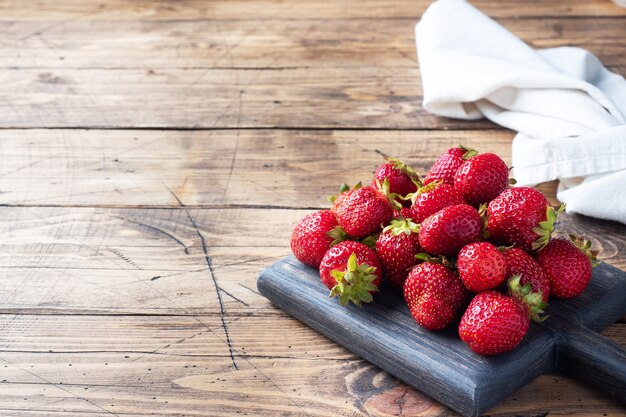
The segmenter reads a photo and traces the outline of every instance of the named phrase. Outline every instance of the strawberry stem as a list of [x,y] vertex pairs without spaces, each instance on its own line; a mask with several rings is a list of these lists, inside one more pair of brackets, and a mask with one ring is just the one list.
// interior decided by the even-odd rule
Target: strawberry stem
[[390,231],[392,235],[397,236],[403,233],[409,235],[412,233],[416,234],[419,233],[419,225],[415,223],[409,218],[396,218],[391,221],[389,225],[384,228],[383,231],[384,232]]
[[532,292],[532,286],[529,282],[522,286],[520,282],[522,277],[519,275],[514,275],[507,281],[507,285],[510,295],[522,302],[527,309],[531,319],[536,322],[544,322],[549,316],[542,316],[542,315],[548,307],[547,303],[543,301],[543,294],[540,292]]
[[385,160],[393,165],[394,169],[401,172],[405,174],[410,178],[412,182],[418,186],[422,186],[422,183],[419,174],[411,167],[398,158],[389,156],[379,151],[378,152]]
[[540,251],[549,243],[550,239],[555,227],[558,214],[565,210],[565,204],[561,204],[559,208],[556,210],[550,205],[547,206],[546,211],[546,220],[539,223],[539,226],[534,227],[532,230],[540,237],[532,243],[532,249],[535,251]]
[[331,243],[331,247],[343,241],[348,240],[349,236],[341,226],[336,226],[325,234],[334,239]]
[[402,209],[402,205],[395,199],[400,196],[395,193],[390,193],[390,184],[388,178],[384,178],[382,185],[379,180],[376,180],[376,187],[379,193],[383,195],[387,200],[391,207],[395,210],[399,211]]
[[585,240],[583,237],[570,234],[569,237],[573,244],[586,255],[589,259],[593,268],[600,265],[600,261],[598,261],[596,257],[599,251],[595,250],[591,250],[592,242],[589,240]]
[[465,151],[465,152],[462,157],[463,160],[468,160],[474,157],[474,156],[478,155],[478,151],[472,148],[465,147],[464,145],[460,144],[459,143],[459,148]]
[[365,263],[359,264],[355,253],[350,254],[345,271],[334,270],[330,273],[335,279],[337,283],[330,291],[329,297],[339,296],[339,301],[342,306],[346,306],[350,301],[360,307],[362,302],[367,303],[371,302],[373,298],[370,292],[379,290],[373,282],[377,277],[375,273],[376,267],[372,267]]

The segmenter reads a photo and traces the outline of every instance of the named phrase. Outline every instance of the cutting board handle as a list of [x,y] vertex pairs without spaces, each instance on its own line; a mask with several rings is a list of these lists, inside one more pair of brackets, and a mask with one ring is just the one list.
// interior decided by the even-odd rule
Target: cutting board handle
[[599,388],[604,392],[623,401],[626,399],[626,350],[617,344],[597,333],[583,328],[580,328],[573,332],[562,335],[564,339],[560,345],[558,362],[560,370],[563,374],[574,376]]

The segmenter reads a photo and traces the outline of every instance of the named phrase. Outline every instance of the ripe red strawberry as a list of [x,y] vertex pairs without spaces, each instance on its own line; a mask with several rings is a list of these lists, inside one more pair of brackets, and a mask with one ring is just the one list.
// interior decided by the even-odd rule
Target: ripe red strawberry
[[486,242],[475,242],[464,246],[458,254],[457,265],[460,277],[466,288],[475,293],[484,291],[494,289],[503,283],[506,277],[506,265],[504,256],[493,244]]
[[[397,158],[385,156],[386,163],[379,166],[375,171],[371,186],[376,188],[378,184],[383,184],[386,178],[389,183],[389,192],[403,197],[416,191],[418,186],[421,182],[418,175],[413,169]],[[397,198],[396,201],[405,206],[410,206],[410,201]]]
[[473,149],[466,148],[461,145],[458,147],[449,149],[443,152],[438,158],[427,173],[424,183],[426,185],[432,182],[440,180],[450,185],[454,185],[454,176],[458,168],[462,165],[465,160],[469,159],[478,153]]
[[455,319],[465,303],[468,293],[457,276],[449,269],[443,265],[429,262],[423,262],[411,270],[404,284],[403,291],[405,300],[413,317],[418,324],[430,330],[442,330]]
[[507,279],[518,274],[521,278],[520,282],[521,286],[530,283],[532,292],[541,292],[543,296],[543,301],[547,302],[550,294],[550,281],[546,273],[533,257],[520,248],[515,247],[506,250],[502,253],[505,259],[507,269],[506,276]]
[[550,280],[550,295],[560,298],[572,298],[581,294],[586,288],[592,276],[592,266],[596,265],[595,258],[596,251],[590,251],[591,242],[583,241],[571,235],[571,240],[560,238],[554,239],[543,249],[537,254],[537,261],[546,272]]
[[411,219],[403,219],[401,220],[392,220],[389,226],[385,227],[379,236],[376,245],[376,251],[383,265],[386,278],[393,286],[401,288],[405,281],[410,269],[419,262],[415,257],[421,250],[418,238],[419,226],[411,221]]
[[330,290],[330,297],[339,296],[340,303],[345,306],[350,301],[360,306],[362,302],[368,303],[373,300],[372,294],[377,291],[383,277],[383,268],[378,256],[373,250],[358,242],[352,241],[344,241],[332,247],[325,255],[320,264],[320,276],[322,281]]
[[455,174],[454,181],[454,185],[463,195],[465,199],[469,204],[477,206],[483,203],[487,203],[496,197],[507,188],[509,181],[509,176],[508,168],[502,159],[493,153],[479,154],[464,162],[458,169]]
[[322,210],[310,214],[301,219],[296,226],[293,231],[291,239],[291,248],[294,255],[302,262],[313,267],[318,268],[323,257],[331,246],[346,239],[346,234],[338,224],[335,215],[329,210]]
[[480,240],[482,233],[482,220],[477,210],[469,205],[463,204],[445,207],[435,214],[429,217],[422,222],[419,234],[419,242],[423,249],[429,253],[439,255],[456,256],[459,250],[467,244]]
[[509,281],[509,286],[514,296],[508,296],[496,291],[486,291],[475,296],[462,317],[459,328],[459,334],[462,340],[475,352],[482,355],[495,355],[512,350],[522,341],[528,331],[531,318],[536,321],[541,321],[539,315],[548,306],[543,302],[541,293],[530,293],[530,284],[520,287],[518,275]]
[[411,217],[415,222],[420,223],[425,219],[446,207],[453,205],[464,204],[464,200],[462,194],[451,185],[436,181],[418,189],[416,193],[412,196],[413,205],[411,207]]
[[351,236],[357,238],[363,238],[367,236],[378,232],[392,219],[394,212],[391,204],[386,196],[383,192],[372,187],[361,187],[360,183],[348,190],[346,185],[340,189],[341,193],[333,202],[332,211],[336,214],[339,225]]
[[553,231],[558,212],[563,210],[564,206],[555,211],[541,192],[529,187],[514,187],[504,191],[489,203],[487,211],[487,228],[493,241],[505,245],[514,245],[528,252],[532,250],[539,250],[547,244]]

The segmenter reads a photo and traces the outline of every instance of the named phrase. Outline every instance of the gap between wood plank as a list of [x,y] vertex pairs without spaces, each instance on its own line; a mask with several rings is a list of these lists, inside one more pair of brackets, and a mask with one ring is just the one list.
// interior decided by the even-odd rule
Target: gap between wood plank
[[[0,126],[0,130],[91,130],[114,131],[200,131],[229,131],[266,130],[289,131],[319,131],[323,132],[330,131],[348,131],[363,132],[361,131],[393,132],[400,131],[405,132],[409,132],[413,131],[418,132],[431,131],[435,132],[452,131],[509,131],[509,129],[502,128],[484,119],[476,121],[479,126],[473,127],[447,127],[438,129],[430,127],[391,128],[387,127],[330,126],[326,127],[286,126],[258,127],[238,126],[214,127],[158,126],[146,126],[142,127],[126,126],[117,126],[113,127],[99,126],[71,126],[67,127],[61,126]],[[480,123],[487,123],[492,126],[486,127]]]

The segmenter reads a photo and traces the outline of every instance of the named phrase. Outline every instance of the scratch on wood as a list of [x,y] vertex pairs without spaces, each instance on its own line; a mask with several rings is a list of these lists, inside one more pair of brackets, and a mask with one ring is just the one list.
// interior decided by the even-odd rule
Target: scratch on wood
[[220,287],[219,290],[223,292],[234,300],[248,307],[250,306],[249,304],[236,297],[227,291]]
[[139,360],[148,355],[159,354],[164,355],[168,355],[170,354],[165,354],[158,351],[168,348],[173,345],[179,344],[192,339],[200,335],[208,333],[213,331],[208,327],[202,331],[192,335],[193,336],[184,337],[175,342],[171,342],[152,351],[142,352],[144,354],[132,360],[131,362],[135,362]]
[[138,270],[139,270],[143,269],[139,266],[133,261],[124,255],[119,251],[113,248],[107,247],[108,250],[124,261]]
[[30,163],[14,169],[5,173],[1,174],[0,173],[0,178],[1,178],[19,171],[29,168],[42,162],[42,160],[38,160],[36,161],[30,162]]
[[165,231],[160,228],[147,224],[140,222],[135,221],[119,216],[111,216],[125,221],[131,223],[141,226],[165,235],[173,240],[184,248],[184,253],[189,256],[189,250],[187,246],[179,239],[171,234]]
[[278,259],[284,257],[284,255],[276,255],[274,256],[267,256],[252,258],[234,262],[221,264],[219,266],[214,266],[214,268],[223,268],[233,266],[242,265],[263,260],[263,261],[272,259]]
[[212,267],[212,261],[208,254],[208,251],[205,240],[196,223],[185,206],[175,193],[174,193],[164,184],[163,184],[184,211],[195,230],[199,238],[204,255],[208,270],[214,284],[220,308],[220,315],[222,326],[224,331],[231,360],[236,370],[239,369],[236,363],[232,345],[225,318],[225,311],[223,302],[219,285],[218,283]]
[[403,415],[403,409],[405,402],[405,398],[408,392],[409,388],[407,387],[402,395],[402,397],[397,401],[399,408],[399,415]]
[[88,399],[78,395],[74,393],[60,384],[56,384],[41,376],[32,372],[27,369],[8,361],[4,358],[0,358],[0,360],[29,374],[36,378],[41,380],[48,384],[57,388],[71,395],[75,398],[86,402],[109,414],[119,417],[119,415],[109,410],[104,408],[98,404]]
[[230,165],[229,172],[227,178],[226,184],[225,184],[221,199],[224,204],[225,201],[227,192],[230,185],[231,180],[234,170],[235,163],[237,156],[239,145],[239,130],[238,133],[236,137],[235,147]]
[[240,283],[239,284],[239,285],[248,290],[260,296],[262,295],[257,291],[250,288]]

